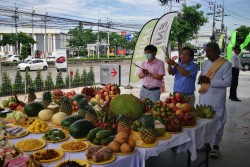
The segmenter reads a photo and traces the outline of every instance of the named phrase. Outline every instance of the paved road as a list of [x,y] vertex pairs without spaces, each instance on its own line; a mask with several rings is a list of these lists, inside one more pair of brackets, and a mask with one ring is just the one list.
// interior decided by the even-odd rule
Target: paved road
[[[88,73],[90,66],[93,66],[95,75],[95,81],[96,83],[100,83],[100,63],[96,64],[93,64],[89,63],[87,64],[70,64],[68,70],[69,71],[73,70],[75,74],[75,71],[78,69],[80,73],[80,75],[82,74],[84,67]],[[123,62],[117,63],[121,65],[121,71],[122,75],[121,80],[121,85],[126,85],[128,84],[129,76],[130,65],[129,62],[125,61]],[[10,78],[12,82],[13,83],[15,79],[16,71],[16,67],[2,66],[2,72],[7,71],[9,74]],[[52,73],[52,77],[54,82],[56,81],[57,72],[55,67],[49,67],[47,71],[42,71],[42,76],[44,80],[45,80],[49,71]],[[30,74],[33,80],[35,79],[36,75],[36,71],[29,71]],[[65,78],[67,74],[66,72],[65,72],[62,73],[64,79]],[[25,73],[26,72],[21,72],[22,77],[24,77]]]
[[[250,83],[250,71],[246,71],[248,72],[240,72],[239,82],[238,91],[238,96],[242,98],[250,98],[250,89],[246,89],[247,87]],[[101,63],[92,64],[90,63],[87,63],[83,64],[71,64],[70,63],[68,72],[69,71],[71,70],[75,72],[78,69],[81,75],[84,68],[88,71],[89,71],[90,66],[93,66],[95,74],[95,81],[96,83],[100,83],[100,67]],[[130,62],[126,61],[117,63],[121,65],[121,85],[125,86],[128,85],[129,79],[130,66]],[[173,76],[167,75],[164,77],[167,92],[171,92],[173,89],[173,82],[174,84]],[[52,78],[55,83],[56,79],[57,72],[55,67],[51,67],[46,71],[42,71],[42,74],[44,81],[49,71],[52,73]],[[2,67],[2,71],[6,71],[8,72],[13,83],[15,79],[16,70],[15,67]],[[30,71],[31,76],[33,80],[35,79],[36,75],[36,71]],[[62,74],[64,78],[66,77],[66,73],[64,71]],[[21,75],[24,76],[25,72],[21,72]],[[140,86],[140,84],[139,84],[135,86]]]

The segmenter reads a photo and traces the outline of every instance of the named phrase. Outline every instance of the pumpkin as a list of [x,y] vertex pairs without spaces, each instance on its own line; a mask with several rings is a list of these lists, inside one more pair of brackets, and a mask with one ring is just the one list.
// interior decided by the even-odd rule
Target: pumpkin
[[63,112],[59,112],[55,114],[54,114],[52,118],[52,122],[56,125],[61,126],[61,123],[63,119],[67,117],[67,114]]
[[39,118],[44,121],[48,121],[51,120],[52,116],[53,116],[53,112],[51,110],[47,109],[44,109],[40,111],[38,115]]

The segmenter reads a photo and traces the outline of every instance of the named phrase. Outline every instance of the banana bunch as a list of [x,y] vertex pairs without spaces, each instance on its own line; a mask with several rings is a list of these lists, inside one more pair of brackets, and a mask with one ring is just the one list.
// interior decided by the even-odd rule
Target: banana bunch
[[214,109],[213,109],[211,105],[196,105],[195,112],[194,112],[197,117],[212,119],[213,119],[216,113]]

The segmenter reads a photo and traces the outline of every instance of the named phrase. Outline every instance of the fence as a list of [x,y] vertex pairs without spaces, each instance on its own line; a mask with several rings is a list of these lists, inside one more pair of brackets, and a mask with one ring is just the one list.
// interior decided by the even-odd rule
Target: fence
[[46,77],[45,75],[41,73],[41,69],[36,72],[36,76],[32,78],[30,74],[26,71],[23,75],[18,71],[17,71],[15,76],[10,76],[8,72],[9,71],[4,71],[2,74],[0,86],[0,96],[5,96],[12,95],[15,93],[19,94],[28,93],[28,88],[32,87],[33,88],[34,88],[36,92],[42,91],[46,91],[56,89],[65,89],[78,87],[83,86],[93,86],[95,83],[95,76],[94,71],[92,65],[89,70],[88,72],[85,68],[80,74],[79,70],[77,70],[73,74],[71,71],[66,74],[66,76],[62,76],[62,72],[58,72],[55,78],[52,76],[51,72],[48,71]]

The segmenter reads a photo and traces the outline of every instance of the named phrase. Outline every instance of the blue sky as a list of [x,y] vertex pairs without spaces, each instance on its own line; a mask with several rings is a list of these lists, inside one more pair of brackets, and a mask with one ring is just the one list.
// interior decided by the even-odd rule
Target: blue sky
[[[67,17],[80,19],[88,21],[92,21],[97,22],[100,18],[102,22],[106,22],[108,17],[114,22],[142,24],[146,22],[151,19],[161,17],[164,13],[169,11],[168,6],[159,6],[157,0],[0,0],[1,4],[8,6],[13,6],[16,4],[21,9],[32,10],[32,6],[37,13],[45,13],[45,11],[52,15],[56,15],[62,17]],[[250,0],[225,0],[225,11],[228,16],[225,17],[225,25],[228,29],[230,31],[236,28],[241,25],[245,25],[250,26],[250,17],[249,12]],[[204,13],[212,12],[209,8],[209,2],[215,2],[215,0],[186,0],[188,5],[193,5],[197,3],[201,3]],[[207,33],[211,33],[212,27],[212,16],[208,16],[209,22],[205,26],[201,28],[201,33],[205,34]],[[180,10],[182,6],[178,3],[173,3],[173,10]],[[217,4],[223,5],[223,0],[216,0]],[[216,28],[220,28],[220,22],[216,22]],[[221,17],[216,19],[221,20]]]

